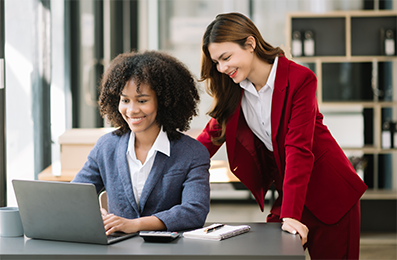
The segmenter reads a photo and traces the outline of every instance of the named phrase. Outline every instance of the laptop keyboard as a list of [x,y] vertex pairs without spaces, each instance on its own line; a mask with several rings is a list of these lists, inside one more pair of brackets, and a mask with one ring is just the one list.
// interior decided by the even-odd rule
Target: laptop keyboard
[[125,236],[126,234],[122,232],[115,232],[109,235],[107,235],[108,242],[109,241],[111,241],[117,239],[117,238]]

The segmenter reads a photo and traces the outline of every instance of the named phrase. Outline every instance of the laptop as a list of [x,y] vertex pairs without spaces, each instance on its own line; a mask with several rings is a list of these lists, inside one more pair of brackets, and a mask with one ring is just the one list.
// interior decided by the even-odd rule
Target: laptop
[[127,234],[122,232],[116,232],[108,236],[106,236],[95,186],[91,184],[60,182],[28,180],[12,180],[13,185],[18,205],[25,234],[29,238],[77,242],[100,244],[106,245],[120,241],[137,235],[138,233]]

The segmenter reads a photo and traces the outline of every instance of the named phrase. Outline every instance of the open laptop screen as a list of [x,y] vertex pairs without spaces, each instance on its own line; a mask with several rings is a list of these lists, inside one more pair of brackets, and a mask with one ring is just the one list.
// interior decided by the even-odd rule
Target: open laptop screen
[[[98,199],[94,185],[90,184],[27,180],[12,180],[26,237],[33,238],[55,240],[103,244],[107,244],[128,238],[119,234],[110,242],[106,236],[100,211]],[[130,237],[136,235],[137,233],[132,234],[124,234]]]

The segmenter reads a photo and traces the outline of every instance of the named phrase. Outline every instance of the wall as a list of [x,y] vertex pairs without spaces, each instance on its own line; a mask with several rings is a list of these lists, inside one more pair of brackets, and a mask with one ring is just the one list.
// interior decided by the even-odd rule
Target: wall
[[34,147],[33,130],[32,107],[34,105],[32,101],[32,77],[34,69],[33,65],[34,63],[33,47],[31,43],[35,41],[33,25],[35,24],[35,13],[31,10],[38,10],[34,0],[29,0],[20,5],[20,1],[5,1],[5,34],[6,88],[6,131],[7,143],[6,147],[7,161],[7,194],[9,206],[16,205],[15,197],[13,191],[11,181],[13,179],[34,179]]

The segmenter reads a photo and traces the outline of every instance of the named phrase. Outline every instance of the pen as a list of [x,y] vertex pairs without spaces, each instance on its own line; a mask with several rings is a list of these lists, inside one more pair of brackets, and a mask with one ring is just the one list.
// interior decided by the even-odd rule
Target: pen
[[215,226],[213,226],[205,229],[204,231],[205,233],[209,233],[220,228],[224,226],[224,224],[218,224]]

